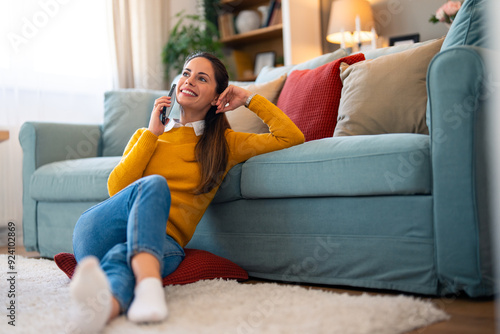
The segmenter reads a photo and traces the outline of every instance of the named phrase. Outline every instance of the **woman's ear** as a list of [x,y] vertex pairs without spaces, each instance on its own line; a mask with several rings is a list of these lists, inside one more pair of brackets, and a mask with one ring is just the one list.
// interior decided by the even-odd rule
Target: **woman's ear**
[[217,102],[219,98],[220,94],[216,94],[215,98],[212,100],[211,105],[213,106],[217,105]]

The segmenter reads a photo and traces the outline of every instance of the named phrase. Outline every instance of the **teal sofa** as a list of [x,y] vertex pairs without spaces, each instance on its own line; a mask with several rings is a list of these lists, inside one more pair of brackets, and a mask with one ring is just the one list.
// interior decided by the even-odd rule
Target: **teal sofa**
[[[187,247],[206,250],[234,261],[248,271],[250,276],[272,280],[395,290],[430,295],[465,293],[470,296],[488,296],[494,293],[487,194],[488,188],[485,166],[484,110],[487,100],[484,92],[486,39],[481,29],[481,17],[486,1],[467,0],[445,39],[442,48],[429,65],[427,79],[429,135],[407,133],[325,138],[284,150],[255,157],[234,167],[229,173]],[[104,123],[100,125],[75,125],[27,122],[21,129],[20,140],[24,152],[23,171],[23,228],[25,249],[39,251],[43,257],[51,257],[60,252],[72,252],[72,232],[79,215],[89,207],[108,198],[106,184],[109,173],[118,162],[128,139],[137,128],[147,126],[154,99],[166,93],[162,91],[120,90],[106,93]],[[401,173],[401,162],[417,154],[421,159],[396,187],[387,182],[383,173]],[[470,107],[465,114],[449,114],[450,107],[462,103],[467,96]],[[326,55],[298,67],[316,67],[329,60]],[[258,82],[275,79],[268,72],[257,77]],[[283,73],[295,68],[282,68]]]

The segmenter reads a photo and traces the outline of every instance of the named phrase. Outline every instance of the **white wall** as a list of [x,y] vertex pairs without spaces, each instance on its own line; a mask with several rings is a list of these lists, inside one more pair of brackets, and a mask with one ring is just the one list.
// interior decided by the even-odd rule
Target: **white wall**
[[[171,0],[170,2],[170,6],[169,10],[171,18],[172,18],[178,13],[184,10],[185,15],[186,14],[197,14],[195,15],[202,14],[198,12],[198,1],[196,0]],[[171,29],[177,22],[177,20],[172,20],[170,27]]]
[[[419,33],[421,41],[442,37],[448,32],[447,28],[443,23],[435,24],[429,23],[429,19],[444,2],[446,0],[368,0],[371,4],[373,9],[376,29],[378,34],[382,38],[379,42],[379,46],[387,46],[390,37],[409,35]],[[322,31],[323,53],[332,52],[340,47],[337,45],[326,42],[326,34],[329,16],[332,0],[321,0],[322,4]]]
[[282,0],[283,16],[283,37],[285,65],[297,64],[316,57],[322,54],[321,42],[320,12],[319,0]]
[[[169,19],[171,20],[169,25],[169,29],[172,30],[175,25],[177,24],[178,20],[175,16],[179,13],[183,11],[184,14],[199,15],[203,14],[200,12],[198,4],[199,0],[181,0],[183,1],[175,0],[169,0],[169,9],[168,7],[169,15]],[[176,75],[175,73],[171,73],[169,78],[166,81],[170,83]]]
[[444,2],[440,0],[371,0],[377,30],[378,34],[387,38],[397,36],[419,33],[421,41],[424,41],[445,36],[448,30],[446,26],[442,23],[434,24],[429,22],[429,19]]

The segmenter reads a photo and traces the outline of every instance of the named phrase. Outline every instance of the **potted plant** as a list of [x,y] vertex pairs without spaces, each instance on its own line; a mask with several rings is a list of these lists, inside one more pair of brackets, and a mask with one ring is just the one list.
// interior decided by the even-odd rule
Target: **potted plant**
[[186,14],[182,11],[174,16],[180,19],[171,31],[169,35],[168,41],[163,50],[162,55],[162,59],[165,66],[165,73],[167,81],[171,79],[170,75],[180,73],[183,67],[186,56],[198,50],[210,52],[222,59],[223,58],[222,43],[219,42],[219,36],[217,27],[211,22],[203,18],[199,15],[194,15]]

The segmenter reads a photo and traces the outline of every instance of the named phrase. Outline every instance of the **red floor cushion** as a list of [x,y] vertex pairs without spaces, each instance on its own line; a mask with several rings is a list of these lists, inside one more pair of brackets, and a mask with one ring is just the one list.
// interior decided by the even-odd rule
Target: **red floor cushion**
[[[240,281],[248,280],[248,273],[238,265],[224,258],[203,250],[189,249],[185,249],[185,258],[174,272],[168,276],[163,278],[163,285],[189,284],[200,280],[220,278],[225,279],[234,279]],[[58,253],[54,258],[56,265],[71,279],[74,273],[77,263],[73,254],[69,253]]]

